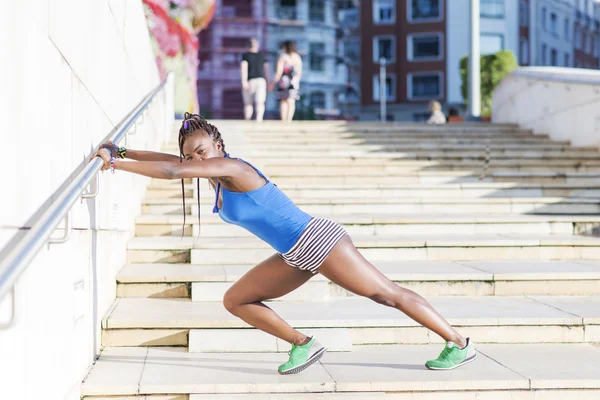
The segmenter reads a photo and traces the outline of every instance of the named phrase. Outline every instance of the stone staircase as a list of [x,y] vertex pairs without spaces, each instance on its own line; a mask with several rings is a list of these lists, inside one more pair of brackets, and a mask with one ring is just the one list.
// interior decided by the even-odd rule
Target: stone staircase
[[[351,294],[319,275],[296,291],[269,303],[271,307],[302,332],[317,335],[330,349],[319,364],[296,376],[279,376],[275,368],[286,359],[290,345],[250,327],[226,311],[220,301],[225,291],[246,271],[275,251],[239,227],[227,225],[210,212],[215,196],[204,181],[200,183],[201,225],[197,217],[196,182],[185,183],[186,206],[182,205],[180,181],[151,181],[136,226],[136,236],[128,242],[127,263],[117,276],[117,299],[103,320],[102,354],[83,383],[84,399],[202,400],[207,399],[368,399],[392,400],[507,399],[562,399],[576,394],[581,400],[600,399],[600,154],[593,148],[577,148],[506,125],[450,125],[446,126],[354,124],[326,122],[283,124],[269,121],[260,124],[225,121],[217,123],[230,153],[253,162],[308,213],[333,219],[345,225],[359,250],[392,280],[425,296],[459,331],[475,339],[480,356],[477,361],[455,371],[429,372],[422,364],[440,352],[442,340],[397,311]],[[164,150],[177,153],[173,143]],[[188,213],[184,227],[182,212]]]

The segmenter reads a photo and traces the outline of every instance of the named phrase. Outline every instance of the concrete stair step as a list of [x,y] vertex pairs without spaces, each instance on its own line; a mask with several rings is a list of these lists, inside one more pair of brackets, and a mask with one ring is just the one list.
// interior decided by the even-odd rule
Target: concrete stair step
[[[383,175],[377,176],[353,176],[349,175],[327,176],[301,176],[269,175],[270,179],[279,185],[288,184],[328,184],[339,185],[346,184],[350,185],[371,184],[444,184],[498,182],[523,183],[541,183],[584,184],[597,186],[600,185],[600,174],[590,174],[587,176],[566,176],[563,174],[548,175],[550,174],[512,176],[507,174],[500,175],[492,174],[487,174],[483,177],[479,175],[449,176],[408,176],[410,175],[390,176]],[[157,181],[152,183],[152,188],[163,187],[180,190],[180,182],[168,181]]]
[[[248,141],[255,146],[260,146],[266,144],[292,144],[303,145],[326,144],[338,144],[359,145],[372,143],[395,144],[403,144],[418,145],[423,144],[430,145],[434,144],[471,145],[474,143],[479,144],[520,144],[525,145],[548,144],[570,148],[571,146],[569,141],[553,141],[546,138],[534,136],[522,137],[524,136],[489,136],[479,141],[474,137],[466,138],[420,133],[410,136],[405,134],[401,135],[392,135],[370,134],[346,135],[342,137],[339,135],[330,135],[312,136],[308,138],[303,135],[287,135],[283,137],[272,135],[267,137],[259,136],[255,136],[249,137]],[[172,143],[170,147],[177,150],[176,143]]]
[[[539,261],[469,262],[416,262],[376,263],[376,267],[391,280],[424,296],[456,295],[469,296],[560,295],[600,295],[600,262],[570,261],[543,262]],[[161,297],[190,298],[194,301],[221,301],[226,290],[254,265],[234,265],[146,264],[128,264],[117,275],[117,297]],[[334,297],[354,296],[353,294],[332,283],[322,275],[318,274],[297,290],[276,300],[300,300],[305,301],[324,300]]]
[[[321,158],[307,157],[299,158],[280,155],[276,153],[272,153],[259,159],[245,158],[246,154],[236,152],[235,156],[245,159],[262,167],[268,172],[274,167],[290,170],[294,166],[300,165],[304,168],[314,167],[319,168],[347,168],[352,167],[375,168],[389,168],[395,171],[404,169],[409,170],[417,169],[443,171],[464,168],[481,167],[483,158],[459,160],[445,160],[441,159],[433,160],[390,157],[386,158],[352,157]],[[597,169],[600,164],[600,160],[539,159],[510,159],[494,158],[490,163],[490,168],[523,168],[527,170],[534,168],[549,172],[554,172],[556,168],[573,168],[577,169],[588,167]]]
[[[490,234],[460,235],[456,234],[438,235],[429,235],[385,236],[353,236],[353,243],[366,258],[373,262],[402,260],[453,261],[476,261],[493,259],[502,260],[558,260],[565,259],[588,260],[600,259],[600,238],[594,237],[563,235],[506,235]],[[135,237],[128,242],[127,263],[178,263],[238,265],[242,263],[257,263],[272,255],[275,251],[266,243],[255,237],[217,238],[208,237],[204,238],[163,236],[165,237]]]
[[266,354],[224,353],[205,354],[191,353],[179,348],[105,348],[89,374],[82,383],[82,395],[89,400],[108,395],[132,396],[173,395],[190,395],[189,400],[274,400],[297,399],[320,400],[355,399],[374,400],[444,400],[455,399],[468,400],[483,399],[556,400],[575,395],[580,400],[595,400],[600,394],[600,368],[596,360],[600,357],[600,349],[586,344],[544,344],[522,345],[482,344],[477,346],[478,357],[472,362],[455,370],[438,373],[427,370],[424,366],[425,361],[437,357],[440,351],[440,345],[361,346],[348,353],[326,353],[320,362],[297,375],[281,377],[277,373],[277,367],[288,359],[285,354]]
[[[427,298],[434,308],[462,333],[481,343],[600,343],[600,296],[446,296]],[[192,352],[218,352],[239,351],[274,352],[283,350],[280,340],[249,327],[246,323],[226,311],[221,302],[204,302],[181,299],[119,298],[102,321],[103,333],[102,346],[158,346],[173,345],[188,346]],[[317,301],[271,301],[268,305],[295,328],[322,337],[325,343],[330,341],[332,350],[346,351],[355,345],[409,343],[414,344],[439,343],[443,340],[397,310],[360,297],[348,297]]]
[[[438,234],[527,234],[596,235],[600,234],[600,217],[596,216],[508,215],[493,215],[471,216],[456,214],[444,215],[426,214],[401,215],[394,213],[387,216],[358,214],[352,215],[316,215],[329,218],[343,225],[350,235],[378,236],[424,234],[431,232]],[[135,236],[181,236],[183,229],[184,235],[208,237],[253,237],[251,233],[240,227],[223,222],[217,215],[207,212],[200,219],[200,226],[197,215],[187,215],[184,226],[184,215],[143,215],[136,218]]]
[[[297,205],[310,214],[321,215],[362,214],[373,208],[381,213],[442,213],[451,214],[455,213],[490,214],[521,214],[525,213],[556,214],[600,214],[600,199],[584,198],[540,197],[528,198],[503,198],[499,197],[462,199],[458,198],[442,198],[430,197],[417,199],[413,198],[392,198],[376,199],[354,198],[339,198],[334,200],[325,198],[306,198],[298,199]],[[143,214],[181,215],[183,211],[182,198],[150,198],[144,200],[142,206]],[[197,200],[191,197],[186,199],[186,212],[197,216]],[[207,208],[210,214],[215,200],[211,197],[202,197],[201,202],[202,206]],[[206,209],[202,208],[203,217]]]
[[[503,154],[510,151],[526,152],[558,152],[572,154],[591,154],[599,152],[597,148],[589,147],[583,148],[570,146],[552,142],[535,142],[524,143],[515,141],[511,142],[485,142],[487,141],[464,143],[438,142],[434,140],[426,141],[415,137],[412,142],[371,141],[367,139],[360,143],[351,143],[344,141],[336,141],[316,143],[312,142],[304,143],[296,143],[291,140],[286,142],[282,140],[275,143],[258,143],[250,141],[254,150],[259,152],[266,151],[288,152],[292,153],[299,150],[317,153],[336,151],[362,151],[367,152],[384,150],[385,151],[395,151],[410,152],[431,151],[438,152],[475,151],[482,152],[488,149],[493,153]],[[168,146],[164,149],[174,153],[178,152],[178,146]]]
[[[339,150],[335,148],[321,152],[316,152],[300,148],[293,151],[273,151],[257,149],[247,150],[243,153],[231,153],[232,157],[238,157],[250,160],[259,160],[277,155],[277,157],[293,157],[306,158],[318,160],[323,158],[346,159],[351,157],[358,158],[383,158],[406,159],[429,159],[441,161],[452,160],[484,159],[487,153],[483,150],[476,151],[468,150],[450,150],[446,151],[424,150],[403,151],[383,150],[374,151],[362,150],[358,148],[350,150]],[[586,150],[552,151],[520,150],[491,151],[490,156],[493,160],[499,159],[510,160],[520,159],[541,160],[549,159],[562,160],[600,160],[600,155],[598,151]]]
[[281,377],[277,373],[277,367],[288,359],[285,354],[207,353],[189,353],[180,348],[105,348],[89,374],[82,383],[82,397],[89,400],[104,396],[148,396],[153,399],[152,395],[190,395],[189,400],[276,400],[296,399],[319,400],[355,399],[374,400],[447,400],[451,399],[472,400],[481,399],[560,400],[574,396],[581,400],[595,400],[600,394],[600,349],[586,344],[537,344],[525,345],[479,344],[475,341],[478,356],[474,361],[458,369],[436,373],[424,368],[425,360],[436,358],[441,349],[439,345],[362,346],[345,353],[326,353],[320,362],[297,375]]
[[[538,198],[539,202],[533,200],[529,203],[491,202],[479,202],[475,199],[463,199],[459,202],[452,202],[450,198],[447,203],[431,203],[426,200],[423,204],[417,199],[396,199],[397,203],[380,203],[374,198],[371,203],[355,204],[320,204],[316,201],[306,204],[298,204],[303,210],[312,215],[328,215],[333,216],[343,214],[364,213],[366,208],[376,208],[379,212],[390,213],[464,213],[471,212],[475,214],[496,215],[522,213],[535,214],[566,214],[577,215],[600,214],[600,201],[592,199],[588,202],[575,202],[567,199],[563,200],[557,199],[554,203],[541,201],[546,199]],[[179,215],[183,214],[183,208],[181,199],[171,198],[165,198],[165,202],[156,202],[151,199],[151,203],[144,204],[142,211],[145,215],[150,214]],[[197,200],[189,197],[186,201],[186,213],[192,215],[195,219],[198,214]],[[213,204],[203,200],[202,205],[202,217],[211,213]],[[504,198],[496,198],[500,200],[512,200]]]
[[[341,197],[346,198],[368,198],[372,199],[387,198],[414,198],[425,197],[462,198],[485,197],[569,197],[600,198],[600,185],[576,183],[563,184],[559,183],[523,183],[499,182],[436,184],[358,184],[350,185],[318,184],[279,184],[275,182],[293,201],[303,198],[322,198],[333,199]],[[145,198],[174,198],[182,196],[181,188],[149,185]],[[214,196],[214,190],[210,188],[205,183],[200,185],[201,196],[210,198]],[[191,197],[194,192],[195,184],[185,185],[185,197]]]

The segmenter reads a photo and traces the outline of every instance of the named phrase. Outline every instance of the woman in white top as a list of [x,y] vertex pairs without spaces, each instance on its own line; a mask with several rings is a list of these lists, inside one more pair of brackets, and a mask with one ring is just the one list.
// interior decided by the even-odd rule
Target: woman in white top
[[294,41],[285,41],[282,46],[282,52],[277,62],[276,70],[271,89],[275,91],[276,98],[280,101],[280,116],[282,121],[292,121],[295,110],[295,102],[299,97],[299,88],[302,71],[302,60],[296,51],[296,46]]

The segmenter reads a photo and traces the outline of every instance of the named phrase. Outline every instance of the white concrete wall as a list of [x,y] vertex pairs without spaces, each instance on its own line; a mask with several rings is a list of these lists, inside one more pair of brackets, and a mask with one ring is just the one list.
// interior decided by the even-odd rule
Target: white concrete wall
[[557,67],[527,67],[519,69],[501,81],[493,94],[492,122],[503,123],[515,123],[538,134],[549,134],[553,140],[570,140],[574,146],[600,146],[600,71]]
[[[28,226],[32,216],[47,207],[54,193],[85,160],[91,151],[144,96],[159,83],[159,79],[140,0],[25,0],[0,2],[0,47],[2,58],[0,65],[0,118],[3,153],[0,174],[0,249]],[[74,231],[71,238],[66,244],[45,245],[15,286],[16,315],[13,323],[0,329],[0,397],[4,399],[79,399],[81,381],[100,347],[101,320],[115,298],[115,275],[125,262],[126,241],[132,234],[134,218],[139,212],[146,179],[122,173],[102,173],[99,195],[95,200],[79,200],[72,209]],[[129,139],[130,147],[155,147],[162,141],[167,122],[165,100],[161,94],[143,122]],[[5,298],[0,307],[0,325],[7,323],[10,298]]]

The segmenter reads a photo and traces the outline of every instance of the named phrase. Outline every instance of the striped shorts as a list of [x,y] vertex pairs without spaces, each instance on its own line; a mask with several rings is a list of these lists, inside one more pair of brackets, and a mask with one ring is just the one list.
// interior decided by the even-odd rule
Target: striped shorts
[[347,233],[343,227],[332,221],[321,218],[313,218],[308,224],[295,244],[287,253],[277,253],[287,264],[302,270],[307,270],[315,274],[337,242]]

